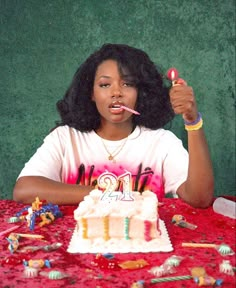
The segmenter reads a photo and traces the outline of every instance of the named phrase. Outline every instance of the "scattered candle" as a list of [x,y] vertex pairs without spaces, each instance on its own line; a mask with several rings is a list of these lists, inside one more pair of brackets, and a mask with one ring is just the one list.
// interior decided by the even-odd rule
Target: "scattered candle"
[[190,275],[185,275],[181,276],[167,277],[157,278],[151,279],[151,283],[154,283],[152,284],[156,283],[167,282],[181,280],[185,280],[192,279],[192,276]]
[[215,248],[220,254],[224,256],[225,255],[233,255],[234,253],[234,252],[227,244],[223,244],[219,245],[210,243],[182,243],[182,247],[186,247],[203,248]]
[[8,229],[4,230],[0,232],[0,237],[5,235],[19,228],[20,226],[21,225],[18,225],[14,226]]
[[44,236],[36,234],[25,234],[17,233],[16,235],[21,237],[30,238],[40,239],[44,238]]
[[216,248],[217,245],[216,244],[204,243],[182,243],[182,247],[190,247],[205,248]]

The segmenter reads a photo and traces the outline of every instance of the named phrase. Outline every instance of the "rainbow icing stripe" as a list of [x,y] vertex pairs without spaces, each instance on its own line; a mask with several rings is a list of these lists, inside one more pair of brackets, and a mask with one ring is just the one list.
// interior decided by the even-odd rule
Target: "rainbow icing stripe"
[[130,220],[129,222],[129,217],[125,217],[124,220],[124,237],[127,241],[128,240],[130,239],[129,234],[129,226]]
[[87,224],[87,219],[85,218],[83,218],[81,219],[82,223],[82,237],[83,239],[87,239],[88,238],[87,231],[87,227],[88,229]]
[[150,241],[152,239],[150,234],[151,230],[152,223],[150,221],[146,220],[144,222],[144,238],[146,241]]
[[106,217],[103,217],[104,233],[104,240],[106,241],[110,239],[109,234],[109,216],[104,216]]
[[[147,220],[146,220],[142,223],[144,223],[144,228],[143,233],[145,241],[151,241],[152,239],[151,235],[151,231],[153,224],[153,223]],[[103,238],[106,242],[107,241],[110,239],[109,232],[109,216],[105,216],[102,218],[103,224]],[[127,240],[131,239],[129,234],[129,230],[130,218],[128,217],[123,218],[124,234],[123,236],[125,240]],[[88,239],[88,226],[87,219],[83,218],[81,219],[82,225],[82,238],[84,239]]]

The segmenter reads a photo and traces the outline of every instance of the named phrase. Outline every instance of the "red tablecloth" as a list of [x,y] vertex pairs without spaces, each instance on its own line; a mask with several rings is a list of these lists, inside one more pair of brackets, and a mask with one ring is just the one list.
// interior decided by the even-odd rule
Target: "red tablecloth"
[[[7,248],[8,243],[5,237],[0,237],[0,287],[8,287],[12,288],[27,287],[35,288],[40,287],[93,287],[97,288],[116,287],[131,287],[132,283],[141,280],[145,280],[145,288],[152,287],[199,287],[192,279],[154,284],[149,283],[151,278],[157,278],[148,272],[151,267],[162,265],[167,258],[174,255],[183,257],[179,265],[173,274],[165,276],[190,275],[190,269],[197,266],[203,266],[208,274],[216,279],[223,279],[222,287],[235,287],[235,275],[231,276],[224,273],[220,272],[219,267],[223,260],[229,260],[232,266],[236,266],[235,254],[233,255],[222,256],[215,248],[185,248],[181,246],[182,242],[211,243],[220,245],[223,243],[228,244],[235,252],[235,220],[214,213],[212,207],[205,209],[195,209],[182,202],[180,199],[163,199],[163,205],[159,207],[159,213],[166,225],[174,250],[167,253],[151,253],[115,254],[113,258],[119,261],[143,259],[147,261],[150,265],[141,269],[131,270],[112,270],[108,271],[92,265],[95,255],[91,254],[78,254],[74,255],[67,252],[67,248],[75,226],[75,222],[73,218],[73,212],[76,206],[61,206],[60,209],[64,216],[57,219],[51,224],[41,228],[37,225],[33,231],[30,231],[25,222],[16,232],[21,233],[41,234],[48,242],[36,240],[21,238],[20,243],[20,247],[27,245],[39,245],[58,242],[64,244],[58,250],[50,252],[36,251],[38,252],[31,252],[27,255],[28,259],[45,259],[52,260],[52,268],[42,268],[41,271],[47,272],[53,270],[57,270],[66,273],[70,276],[60,280],[50,280],[46,277],[41,275],[34,278],[24,278],[24,266],[22,263],[14,265],[5,264],[4,259],[9,256],[19,257],[20,253],[11,254]],[[21,205],[9,200],[2,200],[0,203],[0,232],[17,224],[10,224],[6,221],[25,206]],[[180,214],[184,216],[188,222],[198,225],[197,229],[192,230],[175,226],[171,221],[174,214]]]

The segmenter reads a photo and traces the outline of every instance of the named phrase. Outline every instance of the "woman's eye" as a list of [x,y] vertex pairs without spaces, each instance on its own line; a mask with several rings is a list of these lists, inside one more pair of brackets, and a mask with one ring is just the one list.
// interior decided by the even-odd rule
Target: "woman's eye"
[[128,87],[133,87],[134,85],[133,84],[129,82],[125,82],[123,85],[123,86]]
[[103,83],[98,85],[101,86],[99,87],[106,88],[110,86],[110,84],[108,83]]

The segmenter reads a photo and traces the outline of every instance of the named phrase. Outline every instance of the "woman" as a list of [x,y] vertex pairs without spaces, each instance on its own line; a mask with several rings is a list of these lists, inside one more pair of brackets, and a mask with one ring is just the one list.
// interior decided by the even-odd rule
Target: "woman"
[[[62,120],[57,126],[45,139],[43,144],[24,167],[17,180],[14,190],[13,199],[24,203],[30,203],[37,197],[56,204],[78,204],[97,184],[97,178],[105,171],[110,171],[119,177],[129,170],[132,176],[132,190],[141,192],[148,189],[154,191],[159,199],[169,192],[175,197],[179,197],[192,206],[204,208],[209,206],[212,202],[214,187],[214,181],[211,161],[206,140],[204,135],[202,118],[198,112],[193,89],[180,79],[171,87],[164,85],[163,77],[146,53],[141,50],[126,45],[116,44],[106,44],[92,54],[79,68],[75,74],[71,84],[63,99],[56,104]],[[174,118],[174,114],[182,114],[188,137],[188,152],[183,148],[182,143],[172,132],[166,130],[162,127]]]

